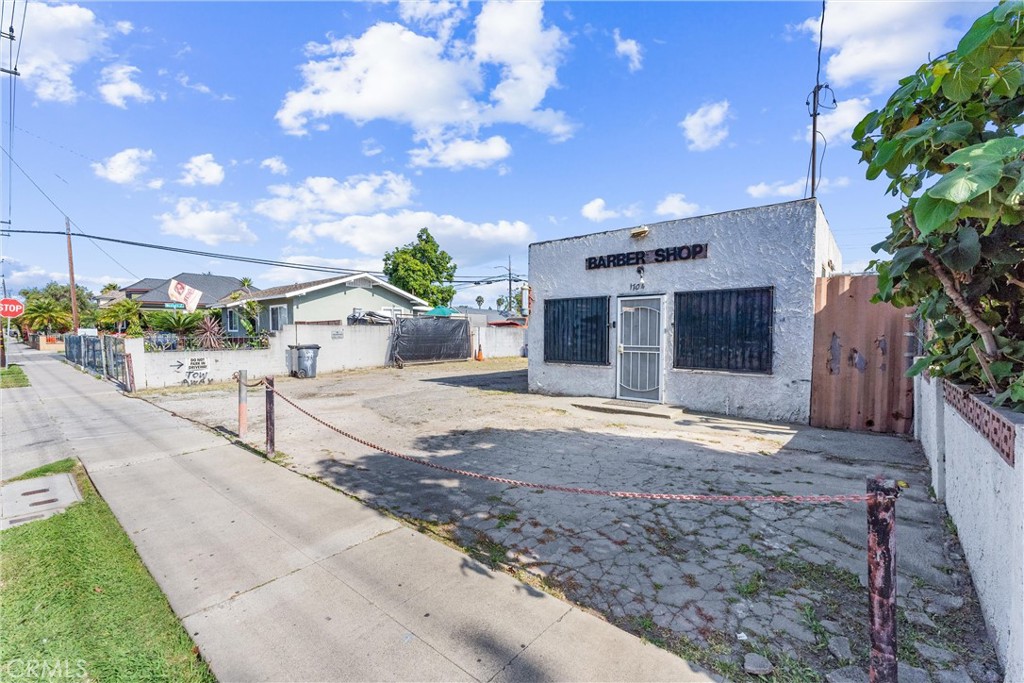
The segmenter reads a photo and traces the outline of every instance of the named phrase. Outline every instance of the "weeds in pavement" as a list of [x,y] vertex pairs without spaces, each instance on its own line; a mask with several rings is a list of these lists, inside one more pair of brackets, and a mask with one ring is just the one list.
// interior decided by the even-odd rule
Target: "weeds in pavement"
[[737,585],[737,592],[745,597],[752,597],[757,595],[764,586],[764,578],[761,572],[755,572],[748,580]]

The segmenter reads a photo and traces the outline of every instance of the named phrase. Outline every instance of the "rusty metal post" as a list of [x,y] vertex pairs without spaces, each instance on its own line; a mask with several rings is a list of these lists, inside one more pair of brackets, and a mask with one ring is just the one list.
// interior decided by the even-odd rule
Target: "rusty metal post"
[[132,354],[125,354],[126,378],[125,384],[129,393],[133,393],[136,391],[134,369],[133,365]]
[[265,377],[266,419],[266,458],[273,458],[275,453],[275,424],[274,401],[274,378],[270,376]]
[[901,490],[896,481],[879,476],[867,478],[868,569],[869,613],[871,644],[869,676],[871,683],[898,683],[897,660],[896,606],[897,586],[895,540],[895,504]]
[[240,370],[238,373],[238,436],[241,440],[245,438],[247,431],[247,370]]

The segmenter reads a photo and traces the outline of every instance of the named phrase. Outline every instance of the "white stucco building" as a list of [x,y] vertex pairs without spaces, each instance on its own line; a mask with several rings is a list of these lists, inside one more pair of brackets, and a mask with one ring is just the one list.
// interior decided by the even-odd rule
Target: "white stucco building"
[[533,305],[528,333],[529,387],[532,392],[648,401],[681,406],[692,410],[779,421],[805,423],[809,420],[816,279],[842,270],[841,256],[817,200],[810,199],[634,227],[532,244],[528,256]]

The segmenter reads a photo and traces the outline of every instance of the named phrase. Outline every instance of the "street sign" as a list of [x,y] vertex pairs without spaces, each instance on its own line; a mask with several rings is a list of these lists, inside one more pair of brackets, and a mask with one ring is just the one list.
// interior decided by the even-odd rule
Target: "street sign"
[[7,318],[15,318],[21,315],[24,311],[24,304],[16,299],[10,298],[0,299],[0,317]]
[[163,306],[166,309],[182,309],[186,308],[185,303],[164,303]]

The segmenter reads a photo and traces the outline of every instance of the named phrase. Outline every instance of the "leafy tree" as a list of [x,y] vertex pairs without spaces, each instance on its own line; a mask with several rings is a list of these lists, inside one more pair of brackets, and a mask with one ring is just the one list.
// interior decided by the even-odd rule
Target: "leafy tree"
[[499,296],[496,301],[499,310],[504,310],[510,313],[516,313],[522,310],[522,291],[514,293],[511,299],[505,296]]
[[449,284],[454,276],[457,268],[448,253],[442,250],[427,228],[423,228],[418,232],[416,240],[385,254],[383,272],[390,283],[427,301],[434,306],[450,304],[455,294],[455,288]]
[[[61,304],[70,315],[71,309],[71,290],[69,284],[60,284],[55,281],[51,281],[42,288],[32,287],[23,289],[19,292],[27,304],[30,300],[36,297],[43,297],[52,299]],[[80,285],[76,285],[77,301],[80,318],[84,320],[93,319],[96,311],[97,305],[93,298],[93,293]]]
[[103,286],[101,290],[101,294],[106,294],[120,290],[120,286],[116,283],[111,282]]
[[484,297],[478,295],[475,300],[478,308],[482,308],[483,305],[485,301]]
[[34,332],[43,331],[47,333],[69,331],[72,326],[72,317],[70,310],[66,309],[62,302],[40,294],[37,294],[26,300],[24,313],[19,317],[18,321],[22,328]]
[[929,323],[931,334],[925,357],[910,369],[913,375],[928,367],[931,373],[984,387],[1001,403],[1009,399],[1014,406],[1024,407],[1024,329],[1021,306],[1024,296],[1024,142],[1016,134],[1024,119],[1024,0],[1002,3],[977,19],[953,51],[936,58],[902,81],[883,108],[866,116],[854,130],[855,147],[868,165],[866,177],[873,180],[884,172],[889,178],[888,193],[905,198],[905,206],[890,215],[891,233],[873,249],[886,251],[892,259],[871,262],[879,277],[878,300],[917,307],[918,315]]

